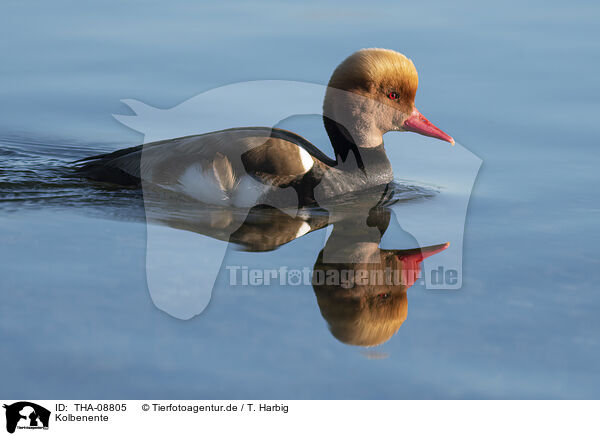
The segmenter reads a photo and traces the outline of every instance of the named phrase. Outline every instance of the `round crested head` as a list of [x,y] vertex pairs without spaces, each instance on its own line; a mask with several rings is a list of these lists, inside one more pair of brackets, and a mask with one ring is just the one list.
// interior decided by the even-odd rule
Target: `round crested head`
[[323,108],[324,116],[333,120],[342,127],[346,137],[359,147],[369,148],[379,146],[382,142],[382,135],[388,131],[403,130],[403,124],[411,115],[414,109],[414,100],[418,84],[418,75],[412,62],[403,55],[392,50],[372,48],[357,51],[344,60],[334,71],[328,85]]
[[[418,85],[418,74],[412,61],[402,54],[392,50],[376,48],[358,50],[344,60],[334,71],[329,82],[323,106],[323,112],[326,126],[331,138],[339,130],[344,130],[346,137],[350,136],[351,141],[359,147],[376,147],[382,143],[382,135],[389,131],[410,131],[454,143],[453,139],[430,122],[415,108],[415,98]],[[326,119],[330,119],[344,128],[331,128],[332,123]]]
[[363,95],[367,94],[384,100],[393,93],[397,95],[393,100],[405,106],[413,107],[418,84],[418,74],[412,61],[400,53],[389,49],[371,48],[357,51],[345,59],[335,70],[329,82],[329,87],[347,91],[359,93]]

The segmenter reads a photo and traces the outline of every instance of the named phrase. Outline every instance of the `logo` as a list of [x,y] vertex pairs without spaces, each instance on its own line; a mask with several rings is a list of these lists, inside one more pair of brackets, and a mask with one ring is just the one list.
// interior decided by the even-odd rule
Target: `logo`
[[7,405],[2,405],[6,410],[6,428],[9,433],[14,433],[16,429],[48,429],[50,415],[50,411],[43,407],[31,402],[22,401]]
[[[122,100],[136,115],[114,115],[124,125],[144,134],[144,142],[149,143],[176,138],[173,146],[143,146],[132,169],[120,168],[123,174],[141,179],[147,225],[146,268],[147,285],[153,304],[177,319],[187,320],[203,312],[209,303],[215,283],[224,268],[230,244],[244,247],[255,244],[249,251],[273,251],[277,242],[284,243],[337,222],[337,230],[323,254],[325,263],[343,264],[347,259],[339,259],[367,241],[359,241],[358,235],[378,236],[377,228],[367,223],[371,203],[386,198],[391,221],[386,240],[399,242],[398,248],[428,247],[434,244],[451,243],[443,252],[421,265],[425,288],[454,290],[462,288],[462,250],[467,210],[471,192],[482,160],[458,143],[453,147],[426,143],[425,135],[386,135],[387,150],[405,150],[400,154],[390,154],[390,166],[403,169],[400,183],[374,185],[368,195],[352,196],[342,202],[333,201],[327,183],[316,182],[312,194],[320,209],[315,215],[301,205],[304,194],[293,187],[292,181],[280,184],[247,172],[246,153],[263,156],[270,144],[291,139],[295,131],[310,135],[308,145],[331,143],[330,133],[323,123],[323,96],[345,102],[341,107],[381,107],[378,103],[363,95],[310,83],[276,80],[265,80],[231,84],[199,94],[169,109],[155,108],[136,100]],[[241,135],[237,129],[245,126],[267,126],[258,130],[244,130],[253,140],[243,139],[247,151],[222,155],[208,166],[209,160],[196,163],[180,150],[203,146],[207,133]],[[373,159],[369,153],[355,148],[336,161],[336,171],[379,179],[380,166],[368,165]],[[345,131],[342,136],[352,135],[352,111],[341,110],[326,117]],[[286,285],[300,285],[304,281],[299,271],[286,272]],[[203,202],[208,195],[222,206],[206,208]],[[166,173],[175,177],[171,190],[162,178]],[[263,214],[265,207],[283,212],[272,216]],[[354,232],[340,237],[338,231],[351,228]],[[300,166],[308,165],[311,169],[313,162],[310,158]],[[401,119],[402,115],[396,114],[389,119]],[[354,214],[354,221],[345,220]],[[383,225],[383,217],[376,219]]]

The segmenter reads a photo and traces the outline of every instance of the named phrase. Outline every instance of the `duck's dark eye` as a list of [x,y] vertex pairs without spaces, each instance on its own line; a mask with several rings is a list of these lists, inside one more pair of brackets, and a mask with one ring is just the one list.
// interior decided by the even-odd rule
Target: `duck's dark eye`
[[389,94],[387,95],[389,99],[394,100],[398,99],[399,98],[399,94],[395,92],[389,92],[391,93],[387,93]]

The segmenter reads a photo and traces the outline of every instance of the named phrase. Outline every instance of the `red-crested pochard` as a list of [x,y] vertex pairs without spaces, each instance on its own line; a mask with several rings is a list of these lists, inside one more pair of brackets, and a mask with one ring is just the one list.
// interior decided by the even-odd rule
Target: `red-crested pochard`
[[418,76],[412,61],[401,54],[392,50],[374,48],[359,50],[344,60],[335,70],[329,82],[323,105],[323,120],[335,154],[335,160],[330,158],[307,140],[297,134],[281,129],[265,127],[242,127],[156,142],[79,160],[78,174],[94,180],[125,185],[138,185],[143,182],[210,204],[240,207],[249,207],[262,202],[281,188],[294,188],[302,205],[314,203],[316,198],[330,197],[390,183],[393,179],[393,173],[383,145],[383,134],[389,131],[410,131],[454,143],[454,139],[430,123],[415,107],[414,102],[418,84]]

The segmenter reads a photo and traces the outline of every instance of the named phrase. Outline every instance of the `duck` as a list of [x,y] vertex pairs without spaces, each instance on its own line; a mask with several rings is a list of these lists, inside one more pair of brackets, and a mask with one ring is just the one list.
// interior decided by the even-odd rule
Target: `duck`
[[383,135],[389,131],[414,132],[454,144],[454,139],[430,122],[414,105],[419,75],[412,61],[397,51],[379,48],[357,50],[339,64],[329,80],[323,103],[323,122],[335,156],[331,158],[316,146],[295,132],[272,127],[240,127],[154,142],[82,159],[76,162],[75,168],[77,175],[93,181],[124,186],[148,186],[211,205],[231,207],[250,207],[263,203],[278,207],[291,197],[302,206],[318,203],[324,199],[388,184],[393,181],[394,173],[383,144]]

